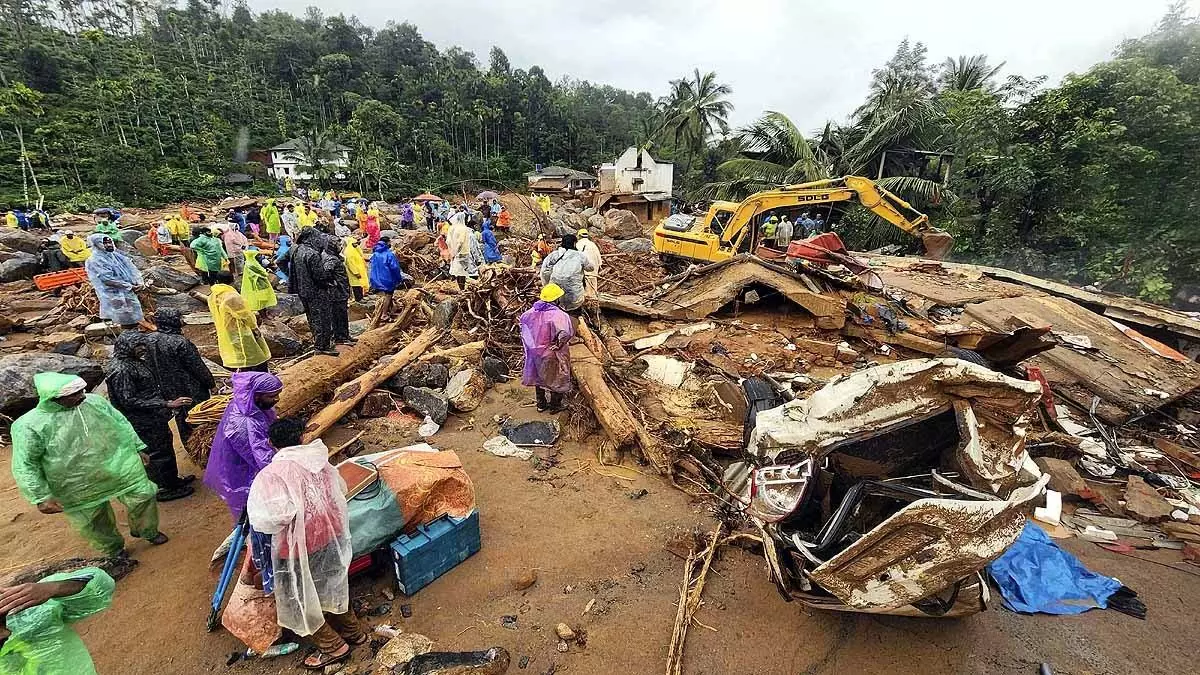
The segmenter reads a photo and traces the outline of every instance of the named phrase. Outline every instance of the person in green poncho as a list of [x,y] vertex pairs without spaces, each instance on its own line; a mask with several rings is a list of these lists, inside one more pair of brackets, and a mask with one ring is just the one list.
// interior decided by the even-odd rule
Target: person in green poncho
[[91,545],[107,556],[126,555],[124,539],[118,529],[110,500],[117,499],[127,510],[131,535],[160,546],[169,540],[158,530],[157,487],[147,476],[142,451],[145,446],[129,422],[102,396],[87,393],[85,380],[70,374],[46,372],[33,376],[39,402],[34,409],[18,418],[11,426],[13,447],[12,474],[21,495],[45,514],[64,513],[70,522]]
[[263,252],[255,248],[249,248],[243,252],[245,260],[242,277],[240,292],[248,309],[258,311],[277,305],[277,297],[270,281],[270,274],[258,259]]
[[228,258],[223,241],[213,234],[209,228],[199,228],[199,231],[191,243],[190,248],[195,254],[196,260],[195,265],[205,283],[211,285],[220,283],[223,275],[223,262]]
[[88,567],[75,571],[50,575],[38,582],[0,588],[0,617],[5,621],[5,628],[0,628],[0,673],[16,675],[47,675],[52,674],[93,675],[97,672],[84,642],[69,625],[104,610],[110,605],[116,582],[100,568]]
[[281,214],[273,199],[267,199],[264,205],[260,210],[260,217],[268,234],[270,241],[275,242],[277,241],[282,231],[282,227]]

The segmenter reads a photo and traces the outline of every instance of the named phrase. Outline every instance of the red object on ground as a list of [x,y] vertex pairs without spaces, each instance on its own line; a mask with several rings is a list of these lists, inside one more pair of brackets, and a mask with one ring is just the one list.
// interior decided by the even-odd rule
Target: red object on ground
[[348,575],[354,575],[371,567],[373,563],[372,556],[368,553],[356,558],[352,559],[348,568]]
[[1027,366],[1026,371],[1028,380],[1037,382],[1041,385],[1043,394],[1042,402],[1049,416],[1054,420],[1058,419],[1055,403],[1051,388],[1039,367],[1033,366]]
[[87,280],[87,273],[85,268],[80,267],[78,268],[72,268],[56,272],[35,275],[33,279],[36,287],[43,291],[82,283]]

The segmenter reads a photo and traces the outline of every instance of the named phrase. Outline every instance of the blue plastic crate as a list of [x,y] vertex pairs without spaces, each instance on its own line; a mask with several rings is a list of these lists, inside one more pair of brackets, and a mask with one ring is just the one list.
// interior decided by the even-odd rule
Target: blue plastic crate
[[480,550],[481,541],[478,512],[473,510],[466,518],[457,518],[445,515],[426,525],[418,527],[418,531],[410,535],[402,535],[390,544],[397,589],[409,597]]

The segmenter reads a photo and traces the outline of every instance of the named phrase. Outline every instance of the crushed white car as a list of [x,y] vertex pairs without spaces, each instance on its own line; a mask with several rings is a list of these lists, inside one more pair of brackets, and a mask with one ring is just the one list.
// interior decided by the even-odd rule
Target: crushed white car
[[1039,384],[1016,379],[959,359],[918,359],[872,367],[834,380],[813,394],[758,413],[748,450],[756,462],[732,468],[727,477],[732,487],[741,489],[749,516],[763,533],[765,553],[772,577],[786,597],[823,609],[922,616],[965,616],[985,609],[989,592],[980,571],[1016,540],[1030,511],[1047,484],[1024,450],[1025,423],[1043,395]]

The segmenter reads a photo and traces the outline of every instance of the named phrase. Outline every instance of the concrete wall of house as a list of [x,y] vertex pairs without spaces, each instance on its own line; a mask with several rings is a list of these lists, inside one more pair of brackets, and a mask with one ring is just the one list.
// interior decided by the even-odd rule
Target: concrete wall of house
[[[600,191],[627,193],[659,192],[670,194],[673,186],[673,166],[668,163],[662,163],[655,161],[648,151],[630,147],[613,163],[601,165],[600,174]],[[641,169],[638,168],[638,159],[641,154]]]
[[[290,151],[271,151],[271,165],[268,169],[268,175],[277,180],[282,180],[289,177],[295,180],[311,180],[314,176],[300,171],[298,167],[302,163],[299,157]],[[341,152],[339,158],[329,163],[343,170],[349,166],[349,152]]]

